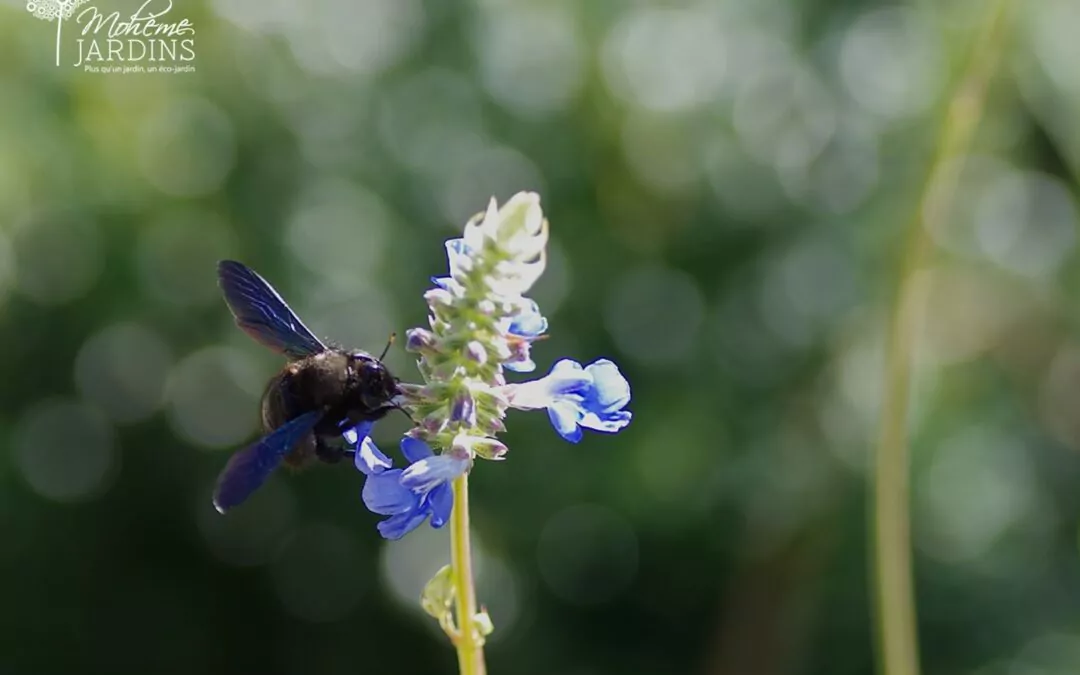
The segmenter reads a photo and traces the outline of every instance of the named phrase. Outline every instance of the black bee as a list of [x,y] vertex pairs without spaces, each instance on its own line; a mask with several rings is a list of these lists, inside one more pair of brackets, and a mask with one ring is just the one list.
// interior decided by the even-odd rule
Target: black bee
[[261,417],[265,437],[233,455],[219,476],[213,500],[216,509],[222,513],[246,500],[282,462],[298,468],[314,459],[335,464],[347,451],[341,431],[347,426],[378,420],[397,407],[394,401],[399,392],[397,382],[379,358],[360,350],[346,350],[326,345],[312,334],[269,283],[248,267],[236,261],[221,261],[218,266],[218,278],[226,301],[239,327],[260,343],[288,357],[291,361],[269,383],[262,398]]

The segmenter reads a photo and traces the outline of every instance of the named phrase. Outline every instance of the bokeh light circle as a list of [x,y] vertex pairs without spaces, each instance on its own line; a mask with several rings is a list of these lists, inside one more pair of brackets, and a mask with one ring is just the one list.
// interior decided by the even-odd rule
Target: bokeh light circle
[[1017,273],[1037,277],[1050,275],[1056,271],[1076,247],[1078,222],[1076,206],[1068,189],[1060,180],[1044,174],[1033,172],[1008,172],[997,176],[988,183],[976,207],[974,225],[976,241],[984,255],[1001,266]]
[[76,384],[84,397],[93,402],[115,422],[130,423],[144,419],[158,410],[163,401],[165,384],[172,361],[171,349],[156,332],[138,322],[121,322],[107,327],[90,337],[83,345],[76,358],[74,372]]
[[254,435],[259,418],[259,398],[251,392],[259,390],[269,378],[269,374],[260,377],[259,369],[247,352],[227,347],[208,347],[183,358],[170,372],[167,392],[169,420],[174,430],[182,437],[199,446],[213,448],[235,447]]
[[614,599],[630,585],[638,571],[638,538],[628,521],[619,514],[606,507],[589,504],[580,504],[564,509],[548,520],[539,537],[537,554],[540,573],[550,590],[564,602],[580,606],[598,605]]
[[857,284],[855,277],[854,262],[838,242],[827,237],[810,235],[803,238],[764,262],[757,292],[758,312],[765,326],[785,345],[795,348],[808,347],[839,316],[855,302]]
[[[297,520],[296,500],[289,481],[273,476],[243,503],[243,507],[231,510],[223,515],[214,509],[210,489],[200,490],[194,504],[198,527],[209,549],[216,558],[228,564],[240,567],[259,566],[271,561],[276,557],[295,532]],[[220,460],[227,461],[224,452]]]
[[409,75],[389,85],[378,101],[376,119],[380,139],[392,157],[403,166],[421,175],[439,176],[453,170],[462,152],[480,140],[482,132],[481,95],[474,83],[463,74],[441,67],[434,67]]
[[24,296],[41,305],[59,305],[79,299],[88,293],[99,277],[103,264],[99,232],[94,222],[72,213],[40,212],[17,223],[12,238],[15,261],[17,290]]
[[329,336],[334,342],[376,353],[380,352],[391,334],[400,329],[395,306],[387,294],[375,289],[358,290],[356,286],[350,287],[329,283],[317,285],[310,294],[310,309],[303,314],[309,326],[319,334]]
[[619,96],[643,108],[660,112],[676,112],[696,108],[712,101],[720,92],[725,82],[728,61],[727,46],[720,17],[704,6],[681,8],[635,8],[629,11],[611,28],[601,48],[601,60],[606,83]]
[[305,6],[305,10],[283,25],[293,53],[304,68],[312,72],[329,74],[344,70],[363,77],[371,77],[386,70],[407,56],[422,34],[425,22],[424,8],[418,0],[366,0],[362,2],[340,2],[336,0],[321,0]]
[[605,323],[619,350],[634,359],[649,365],[667,365],[686,360],[694,354],[704,316],[704,299],[693,278],[679,270],[657,267],[642,267],[631,272],[613,285],[610,298],[605,304]]
[[1057,87],[1070,96],[1080,95],[1080,76],[1075,65],[1080,59],[1080,44],[1076,39],[1076,31],[1080,23],[1080,7],[1072,0],[1041,0],[1032,5],[1034,9],[1030,12],[1028,24],[1030,35],[1027,42],[1043,69]]
[[728,227],[747,226],[783,210],[788,205],[788,198],[781,189],[774,168],[751,157],[738,143],[736,138],[726,134],[716,133],[706,140],[701,150],[702,169],[713,193],[724,209],[736,216]]
[[748,154],[759,161],[781,169],[805,167],[821,153],[836,130],[838,121],[835,102],[817,74],[803,65],[784,59],[763,69],[751,80],[744,82],[740,87],[734,104],[732,121],[739,140]]
[[1040,519],[1046,525],[1049,513],[1039,498],[1036,476],[1027,450],[1019,442],[998,430],[987,427],[975,427],[958,433],[936,452],[924,478],[916,484],[915,496],[918,518],[916,541],[924,552],[942,561],[953,563],[980,563],[985,566],[1005,554],[1000,545],[1011,532],[1023,531],[1027,550],[1021,558],[1040,557],[1035,546],[1045,528],[1035,527]]
[[[380,567],[381,587],[402,606],[418,613],[422,612],[418,601],[425,585],[447,561],[446,556],[450,546],[449,528],[433,529],[425,524],[402,539],[384,542],[380,552]],[[474,536],[473,543],[474,549],[478,543]]]
[[944,56],[940,37],[933,22],[916,10],[903,7],[889,7],[869,11],[858,18],[844,37],[840,53],[840,72],[843,83],[856,102],[870,112],[884,118],[904,118],[926,112],[939,97],[945,79]]
[[387,234],[394,229],[395,219],[386,204],[375,194],[359,186],[334,177],[312,180],[301,193],[290,217],[286,234],[286,245],[308,269],[322,276],[354,282],[377,274]]
[[641,114],[628,116],[622,128],[622,149],[630,167],[642,181],[658,191],[673,193],[687,192],[694,188],[704,163],[699,150],[696,135],[684,125],[676,122],[665,122],[663,118]]
[[[447,553],[450,547],[449,527],[434,529],[425,524],[400,540],[385,542],[382,547],[380,561],[380,576],[383,581],[382,587],[403,607],[421,617],[432,631],[441,633],[436,624],[430,622],[418,602],[426,584],[447,561]],[[474,530],[471,534],[474,570],[477,591],[496,626],[496,631],[488,641],[502,640],[510,635],[519,618],[522,609],[520,585],[509,562],[487,552],[481,539]]]
[[345,529],[332,525],[320,523],[303,526],[285,546],[270,569],[277,595],[288,612],[305,621],[316,623],[335,621],[345,618],[355,609],[368,589],[367,581],[372,574],[364,569],[370,564],[361,553],[360,546]]
[[46,400],[35,405],[21,415],[13,434],[12,445],[15,464],[26,481],[36,493],[45,498],[59,502],[81,502],[102,494],[108,487],[118,467],[119,458],[116,452],[113,428],[99,411],[85,404],[64,400]]
[[502,105],[524,116],[539,116],[565,108],[583,84],[585,59],[584,47],[572,12],[558,5],[509,7],[487,14],[477,28],[474,43],[478,53],[480,75],[488,92]]
[[184,209],[166,212],[140,229],[135,251],[135,261],[141,289],[157,300],[180,307],[191,307],[221,302],[215,271],[218,260],[234,257],[237,245],[232,225],[217,211],[194,209]]
[[191,98],[170,100],[145,120],[139,132],[139,164],[145,177],[150,184],[167,194],[182,197],[192,197],[206,195],[218,189],[231,171],[236,161],[236,139],[232,121],[223,110],[205,98]]
[[436,198],[442,214],[447,221],[458,227],[476,213],[483,210],[493,196],[502,203],[518,192],[524,190],[544,193],[543,181],[539,168],[521,152],[509,147],[479,144],[462,150],[458,158],[459,164],[443,173],[437,180]]

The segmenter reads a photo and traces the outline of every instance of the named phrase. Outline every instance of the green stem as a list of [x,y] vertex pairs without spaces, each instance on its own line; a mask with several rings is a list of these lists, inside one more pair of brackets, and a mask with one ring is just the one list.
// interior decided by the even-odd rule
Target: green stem
[[984,110],[987,89],[1004,46],[1007,11],[1012,0],[998,0],[989,6],[984,23],[972,47],[971,59],[950,101],[940,132],[937,148],[910,232],[902,263],[901,276],[889,328],[881,426],[876,460],[874,530],[880,672],[884,675],[919,675],[919,665],[909,515],[909,483],[908,416],[910,398],[912,349],[923,308],[914,285],[915,273],[925,265],[932,250],[929,231],[941,226],[953,199],[959,171],[945,165],[967,153]]
[[61,12],[61,15],[57,17],[57,23],[56,50],[56,66],[59,67],[60,65],[60,58],[61,52],[60,48],[61,40],[61,32],[63,20],[63,16]]
[[451,561],[458,633],[455,641],[460,675],[486,675],[486,670],[483,649],[483,637],[476,623],[477,606],[472,567],[469,518],[468,489],[468,472],[453,481],[453,493],[454,501],[451,522]]

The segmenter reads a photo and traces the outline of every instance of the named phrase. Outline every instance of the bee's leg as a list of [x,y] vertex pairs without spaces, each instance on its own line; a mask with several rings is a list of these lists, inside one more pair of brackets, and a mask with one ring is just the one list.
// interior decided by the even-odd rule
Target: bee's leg
[[398,411],[403,413],[415,426],[416,422],[405,408],[397,404],[391,403],[387,403],[371,411],[368,415],[369,418],[375,420],[380,419],[392,411]]
[[407,411],[399,405],[388,403],[375,408],[364,410],[358,410],[354,409],[347,412],[347,417],[352,424],[359,424],[363,422],[380,420],[390,412],[395,410],[403,412],[415,425],[415,421]]
[[402,413],[415,425],[418,423],[416,421],[407,410],[399,405],[394,405],[388,406],[389,409],[400,411]]
[[351,453],[351,448],[330,442],[327,438],[320,436],[315,440],[315,453],[319,460],[326,463],[333,464],[340,462],[342,458]]
[[316,455],[317,447],[316,439],[313,435],[309,434],[296,445],[284,458],[284,463],[293,468],[300,468],[304,466]]

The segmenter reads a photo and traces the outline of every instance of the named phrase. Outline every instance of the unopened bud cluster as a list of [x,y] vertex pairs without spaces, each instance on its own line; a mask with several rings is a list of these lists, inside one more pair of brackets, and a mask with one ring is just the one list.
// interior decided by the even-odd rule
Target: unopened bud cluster
[[468,221],[463,237],[446,242],[449,275],[434,279],[435,286],[424,295],[429,309],[429,328],[414,328],[407,333],[406,348],[420,355],[418,366],[426,384],[419,386],[403,386],[405,405],[419,425],[410,433],[438,450],[462,456],[500,459],[507,449],[495,436],[504,429],[503,420],[509,403],[503,393],[505,369],[528,371],[533,369],[528,345],[546,330],[546,323],[535,303],[523,295],[544,271],[548,228],[535,193],[519,193],[499,209],[493,199],[487,211]]

